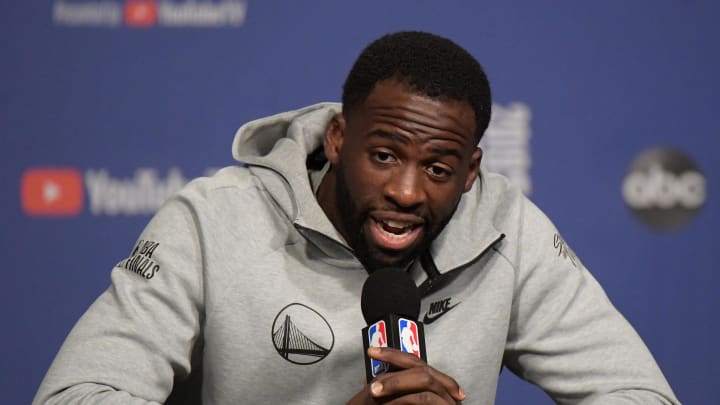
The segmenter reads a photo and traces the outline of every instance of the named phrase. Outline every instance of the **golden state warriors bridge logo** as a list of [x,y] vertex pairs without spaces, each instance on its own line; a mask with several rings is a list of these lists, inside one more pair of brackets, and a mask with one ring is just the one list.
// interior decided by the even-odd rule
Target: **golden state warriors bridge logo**
[[292,303],[283,308],[275,318],[272,327],[272,340],[275,348],[281,357],[294,364],[308,365],[318,362],[327,356],[333,348],[334,342],[334,334],[329,324],[322,315],[313,309],[303,304],[297,303]]

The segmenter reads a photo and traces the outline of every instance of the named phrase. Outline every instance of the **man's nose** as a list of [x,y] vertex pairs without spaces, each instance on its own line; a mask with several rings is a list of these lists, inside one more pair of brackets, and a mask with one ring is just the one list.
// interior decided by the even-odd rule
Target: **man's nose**
[[426,202],[426,194],[423,185],[423,178],[418,169],[406,166],[396,170],[388,181],[385,186],[385,196],[390,200],[400,207],[407,209],[416,207]]

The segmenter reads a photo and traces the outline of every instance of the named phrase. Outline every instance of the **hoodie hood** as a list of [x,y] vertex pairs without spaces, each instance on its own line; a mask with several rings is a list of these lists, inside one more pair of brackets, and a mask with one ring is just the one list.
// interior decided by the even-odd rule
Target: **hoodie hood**
[[251,121],[238,128],[233,141],[232,150],[233,157],[239,162],[251,164],[256,164],[282,170],[289,168],[286,162],[276,161],[271,154],[281,140],[289,141],[295,143],[298,148],[309,153],[322,145],[322,136],[329,120],[342,109],[341,104],[337,103],[319,103],[296,110],[285,112]]
[[323,250],[337,250],[327,246],[327,241],[316,237],[316,233],[330,238],[344,247],[344,257],[352,251],[322,210],[315,197],[306,164],[307,156],[322,146],[324,133],[328,122],[342,109],[340,103],[320,103],[292,111],[278,114],[249,122],[238,129],[233,142],[232,151],[234,159],[245,164],[261,182],[270,195],[291,222],[305,231],[307,236],[322,245]]

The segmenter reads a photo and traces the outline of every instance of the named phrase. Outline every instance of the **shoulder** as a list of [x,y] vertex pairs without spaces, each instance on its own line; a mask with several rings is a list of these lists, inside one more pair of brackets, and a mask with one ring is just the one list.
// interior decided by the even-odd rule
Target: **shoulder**
[[194,210],[200,210],[205,211],[209,210],[224,209],[231,207],[235,210],[239,207],[244,207],[250,204],[259,204],[263,199],[264,189],[263,185],[247,167],[239,165],[231,166],[220,169],[212,175],[207,177],[201,177],[194,179],[187,184],[171,199],[190,206]]
[[476,209],[483,213],[481,220],[490,221],[493,227],[505,235],[503,242],[496,248],[518,268],[521,264],[525,267],[542,260],[555,259],[559,246],[564,243],[556,227],[546,214],[517,187],[502,175],[491,173],[482,173],[481,187],[476,192],[480,194]]
[[222,168],[209,177],[201,177],[191,180],[178,194],[187,198],[211,198],[216,194],[224,192],[233,191],[241,192],[254,189],[256,185],[254,178],[249,169],[243,166],[237,165]]
[[193,179],[180,190],[166,201],[155,216],[171,219],[180,215],[190,218],[198,225],[208,223],[214,226],[226,224],[231,221],[246,223],[262,220],[263,211],[271,210],[272,203],[261,183],[248,168],[241,166],[229,166],[219,170],[211,176]]

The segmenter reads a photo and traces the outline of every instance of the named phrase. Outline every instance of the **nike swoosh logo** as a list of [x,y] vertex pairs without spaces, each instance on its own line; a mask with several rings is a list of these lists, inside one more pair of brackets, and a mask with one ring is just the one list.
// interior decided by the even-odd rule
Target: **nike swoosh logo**
[[446,314],[455,307],[461,303],[457,303],[440,312],[431,316],[428,315],[428,313],[425,314],[423,319],[423,323],[426,324],[431,324],[442,316]]

